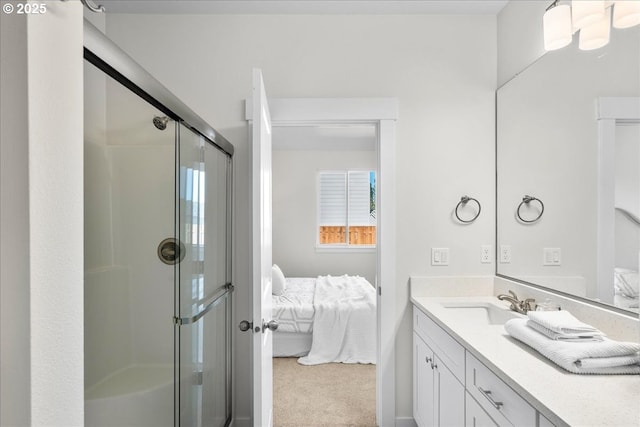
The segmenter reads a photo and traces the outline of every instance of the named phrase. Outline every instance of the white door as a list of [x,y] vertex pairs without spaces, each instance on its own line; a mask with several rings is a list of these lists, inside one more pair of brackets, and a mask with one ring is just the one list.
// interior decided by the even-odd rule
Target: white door
[[252,344],[253,356],[253,426],[258,427],[269,427],[273,426],[272,381],[272,332],[278,325],[271,320],[272,270],[272,248],[271,149],[271,120],[261,70],[253,69],[252,168],[253,260],[253,340]]

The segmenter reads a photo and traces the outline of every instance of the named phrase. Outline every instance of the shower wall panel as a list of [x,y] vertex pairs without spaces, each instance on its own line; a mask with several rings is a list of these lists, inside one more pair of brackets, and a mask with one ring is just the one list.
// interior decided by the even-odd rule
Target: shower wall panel
[[[115,229],[116,264],[130,266],[130,309],[133,356],[133,364],[173,364],[173,266],[162,263],[157,256],[157,246],[164,239],[173,235],[174,177],[174,146],[161,145],[122,145],[110,147],[115,187],[114,192],[118,207],[114,217],[117,225]],[[169,128],[163,133],[152,126],[149,115],[146,125],[163,139],[174,134]]]

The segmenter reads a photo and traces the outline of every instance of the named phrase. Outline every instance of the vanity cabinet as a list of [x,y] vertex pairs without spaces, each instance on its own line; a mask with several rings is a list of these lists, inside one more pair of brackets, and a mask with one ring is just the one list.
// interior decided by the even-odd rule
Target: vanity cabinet
[[413,336],[414,346],[414,397],[413,401],[414,411],[414,418],[419,427],[444,426],[464,426],[464,407],[465,403],[464,376],[464,348],[460,345],[422,313],[416,310],[414,318],[414,332]]
[[444,426],[464,426],[464,387],[452,373],[438,356],[418,335],[414,333],[414,417],[419,427]]
[[413,313],[413,360],[414,376],[413,397],[414,419],[419,427],[444,426],[489,427],[503,426],[534,427],[552,426],[552,424],[538,413],[528,402],[512,389],[430,318],[415,307]]

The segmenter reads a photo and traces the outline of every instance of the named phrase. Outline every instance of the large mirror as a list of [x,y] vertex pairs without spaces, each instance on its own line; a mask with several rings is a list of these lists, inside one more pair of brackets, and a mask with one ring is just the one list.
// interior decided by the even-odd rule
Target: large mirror
[[638,277],[640,248],[640,116],[640,27],[622,30],[612,29],[610,44],[593,51],[579,51],[576,42],[560,50],[549,52],[497,90],[497,274],[614,306],[629,312],[638,312]]

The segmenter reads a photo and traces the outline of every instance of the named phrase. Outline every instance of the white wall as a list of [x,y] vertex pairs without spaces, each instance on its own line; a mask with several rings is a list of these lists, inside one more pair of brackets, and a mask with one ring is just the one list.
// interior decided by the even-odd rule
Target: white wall
[[83,163],[82,154],[83,138],[82,119],[83,111],[82,56],[82,5],[76,2],[66,3],[47,1],[47,13],[41,16],[33,15],[28,17],[29,157],[30,272],[31,334],[31,424],[36,425],[83,425],[83,420],[83,206]]
[[[82,273],[83,256],[82,227],[82,7],[80,3],[46,2],[47,14],[29,16],[25,22],[14,14],[2,16],[2,302],[2,425],[78,426],[83,424],[83,346]],[[5,244],[13,245],[9,251]]]
[[317,230],[317,173],[322,170],[342,170],[353,169],[376,170],[376,151],[346,151],[274,150],[272,159],[273,175],[273,262],[279,265],[287,277],[312,277],[329,274],[334,275],[350,274],[363,276],[371,283],[375,285],[376,268],[376,255],[374,250],[368,253],[356,252],[318,252],[316,248]]
[[[239,16],[187,16],[110,15],[107,19],[107,34],[187,104],[212,124],[235,145],[235,284],[236,321],[248,317],[250,270],[249,202],[250,198],[250,155],[242,100],[251,95],[251,67],[262,67],[269,97],[398,97],[400,110],[397,128],[397,227],[396,338],[397,417],[412,417],[411,326],[408,293],[408,275],[491,275],[494,269],[493,264],[480,264],[480,245],[494,242],[494,92],[496,85],[496,18],[489,16]],[[237,334],[235,416],[249,417],[249,336]],[[474,224],[461,226],[452,219],[454,206],[464,194],[479,198],[483,207],[482,215]],[[451,264],[447,267],[432,267],[429,263],[430,247],[451,247]]]

